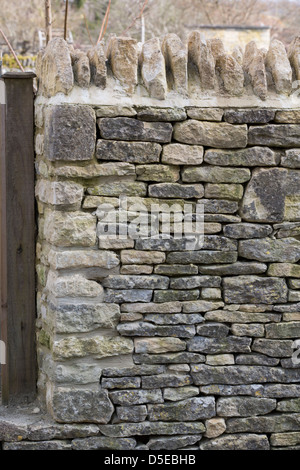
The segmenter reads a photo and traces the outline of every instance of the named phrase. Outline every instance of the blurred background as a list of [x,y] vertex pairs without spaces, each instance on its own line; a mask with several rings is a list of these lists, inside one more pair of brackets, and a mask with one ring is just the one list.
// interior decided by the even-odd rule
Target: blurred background
[[[85,50],[96,43],[102,28],[102,37],[106,43],[111,35],[121,35],[130,36],[141,42],[156,36],[160,37],[168,33],[177,33],[184,42],[188,34],[193,30],[201,30],[206,38],[219,37],[223,39],[226,49],[230,52],[234,46],[239,45],[243,48],[248,42],[254,39],[260,47],[267,49],[271,38],[280,39],[285,45],[289,44],[294,36],[299,34],[300,26],[300,0],[101,0],[68,0],[67,30],[64,34],[66,0],[51,0],[52,18],[52,37],[65,35],[68,42],[76,48]],[[23,66],[28,69],[33,69],[36,55],[46,44],[45,15],[45,0],[1,0],[0,17],[0,27],[11,44]],[[15,68],[15,60],[2,36],[0,34],[0,50],[3,55],[3,69]]]

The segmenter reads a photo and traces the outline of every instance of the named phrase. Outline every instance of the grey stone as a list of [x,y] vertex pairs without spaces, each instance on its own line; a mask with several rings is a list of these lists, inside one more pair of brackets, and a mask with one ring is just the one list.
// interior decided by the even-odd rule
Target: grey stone
[[277,322],[281,322],[281,315],[272,313],[256,313],[239,311],[218,310],[214,311],[210,311],[205,314],[205,320],[210,321],[218,321],[228,323],[256,323]]
[[211,338],[196,336],[194,338],[187,341],[187,350],[193,352],[197,352],[209,354],[229,353],[244,352],[251,352],[250,346],[251,342],[251,338],[240,338],[232,336],[229,336],[225,338]]
[[136,406],[126,406],[118,407],[116,408],[116,412],[117,416],[120,421],[129,422],[141,422],[145,420],[147,416],[148,412],[147,411],[147,407],[144,405],[138,405]]
[[94,111],[91,107],[84,105],[69,105],[65,104],[48,107],[45,116],[45,127],[44,150],[45,157],[49,160],[54,161],[76,161],[91,160],[95,151],[96,133],[96,119]]
[[102,286],[115,289],[167,289],[169,285],[169,278],[164,276],[152,275],[153,276],[117,275],[108,275],[102,282]]
[[217,415],[225,417],[238,417],[236,416],[244,417],[251,416],[264,415],[269,413],[276,409],[277,401],[274,399],[250,397],[232,397],[230,398],[220,398],[217,402]]
[[[149,165],[140,165],[136,167],[137,180],[146,181],[162,182],[169,183],[167,182],[173,183],[179,180],[179,172],[178,167],[167,165],[156,165],[153,164]],[[168,196],[171,197],[173,196]]]
[[246,82],[249,80],[252,86],[254,94],[262,100],[266,100],[268,94],[267,77],[266,75],[265,60],[263,52],[258,48],[255,41],[251,41],[246,45],[243,60],[243,66],[246,77]]
[[183,277],[172,279],[171,278],[170,287],[176,289],[181,287],[182,288],[191,289],[199,287],[220,287],[221,283],[221,278],[218,276],[191,276],[187,277]]
[[136,353],[149,353],[153,354],[169,352],[175,352],[184,351],[186,348],[186,342],[178,338],[168,337],[163,338],[137,338],[134,340],[135,350]]
[[153,403],[157,404],[159,403],[163,403],[163,399],[161,390],[157,390],[153,389],[149,390],[140,390],[133,389],[129,390],[115,391],[108,393],[111,400],[115,405],[128,406],[135,405],[139,405],[147,403]]
[[208,440],[200,444],[200,450],[221,450],[260,451],[270,450],[270,445],[267,436],[262,434],[232,434],[234,435],[229,435],[218,437],[214,439]]
[[164,264],[162,265],[158,265],[154,267],[154,273],[160,275],[172,276],[189,275],[193,275],[198,274],[198,267],[195,265],[168,265]]
[[277,406],[276,411],[283,412],[292,413],[294,412],[299,413],[300,409],[300,399],[298,398],[294,398],[296,399],[283,400],[279,402],[278,402]]
[[134,141],[144,141],[162,143],[167,143],[171,141],[172,131],[172,127],[170,123],[145,122],[135,119],[124,117],[118,118],[101,118],[98,122],[102,138],[111,140]]
[[239,275],[254,274],[258,274],[263,273],[267,271],[267,265],[262,263],[254,262],[237,262],[232,264],[201,266],[199,266],[199,273],[203,274],[218,275],[222,276],[225,275]]
[[171,401],[174,402],[179,401],[199,395],[199,390],[197,387],[191,386],[186,386],[182,387],[182,386],[178,388],[164,388],[163,395],[165,400]]
[[187,119],[186,113],[184,108],[177,107],[167,108],[150,107],[144,106],[146,107],[137,107],[137,119],[144,121],[151,121],[168,122],[181,121]]
[[150,435],[165,435],[163,436],[172,435],[179,435],[204,433],[205,429],[204,423],[198,422],[175,422],[171,423],[161,422],[149,422],[148,421],[141,423],[126,423],[126,426],[121,424],[117,425],[101,425],[100,428],[101,433],[107,436],[116,437],[125,437],[135,435],[149,436]]
[[160,155],[162,148],[160,144],[153,142],[126,142],[111,140],[97,140],[96,156],[99,160],[118,161],[133,163],[155,163],[159,162]]
[[243,365],[258,365],[275,366],[279,364],[279,359],[274,358],[266,356],[265,355],[252,353],[253,354],[245,355],[241,354],[236,357],[236,364]]
[[189,144],[193,144],[221,148],[242,148],[247,146],[247,125],[233,125],[226,123],[220,123],[191,120],[187,120],[187,121],[176,123],[174,127],[174,139],[179,142]]
[[72,449],[75,450],[85,451],[88,450],[109,450],[109,449],[118,451],[119,450],[123,451],[124,450],[133,450],[136,446],[136,440],[132,438],[122,438],[118,439],[102,436],[97,437],[92,437],[84,439],[74,439],[72,442]]
[[257,166],[275,166],[279,164],[280,160],[280,155],[272,150],[266,147],[261,147],[255,146],[249,148],[238,150],[234,150],[212,149],[206,150],[204,157],[204,161],[210,164],[224,166],[244,166],[248,167]]
[[176,143],[172,143],[163,146],[162,159],[161,158],[162,163],[170,164],[175,165],[195,165],[203,163],[203,147],[198,145],[187,145]]
[[240,365],[228,366],[210,366],[202,364],[190,366],[192,370],[191,374],[195,385],[222,384],[227,385],[225,384],[239,385],[265,383],[286,383],[299,382],[300,380],[299,374],[297,370],[287,369],[283,369],[275,367],[261,366],[252,366],[252,367]]
[[293,239],[276,239],[266,238],[264,239],[244,240],[239,243],[239,254],[244,258],[252,259],[264,262],[279,262],[296,263],[300,258],[300,241]]
[[136,363],[149,364],[176,364],[197,363],[201,363],[205,362],[205,356],[200,354],[195,353],[183,352],[177,353],[153,354],[134,354],[134,360]]
[[249,181],[251,175],[250,170],[246,169],[228,168],[217,166],[201,166],[197,167],[189,167],[185,168],[182,172],[182,181],[191,183],[192,182],[199,182],[222,183],[243,183]]
[[239,239],[264,238],[271,234],[273,230],[270,225],[253,224],[247,223],[227,225],[224,227],[223,232],[225,236],[230,238]]
[[30,450],[40,450],[38,451],[45,450],[47,451],[52,450],[72,450],[71,443],[67,441],[55,440],[45,441],[40,442],[40,441],[35,442],[31,441],[13,442],[14,443],[7,442],[3,443],[3,447],[2,450],[13,450],[17,451]]
[[89,60],[90,70],[90,75],[91,83],[100,88],[105,90],[106,86],[107,74],[105,53],[103,45],[100,41],[100,43],[89,50],[87,54]]
[[287,385],[286,384],[264,385],[257,384],[247,385],[212,385],[204,386],[200,387],[200,391],[206,395],[211,395],[232,396],[241,395],[270,398],[295,397],[299,395],[300,386],[291,384]]
[[220,108],[214,108],[208,107],[210,108],[187,107],[187,114],[189,118],[198,120],[203,121],[215,121],[217,122],[222,121],[223,113],[224,115],[224,110]]
[[183,252],[175,252],[177,251],[167,254],[167,263],[196,264],[205,264],[222,263],[220,264],[235,263],[237,260],[237,252],[206,251],[197,251],[191,252],[187,251]]
[[224,200],[218,199],[203,199],[199,202],[204,205],[204,212],[206,213],[219,214],[229,214],[237,212],[238,208],[238,203],[235,201]]
[[153,300],[155,302],[168,302],[172,300],[183,301],[188,301],[197,300],[199,297],[199,290],[196,289],[192,290],[175,290],[169,289],[165,291],[154,291],[154,295]]
[[175,403],[167,403],[160,405],[148,405],[149,417],[149,421],[161,421],[159,420],[168,421],[196,421],[202,419],[212,418],[216,414],[215,407],[215,399],[212,397],[202,397],[200,398],[191,398]]
[[266,63],[267,67],[271,70],[277,93],[289,95],[292,89],[292,69],[289,61],[287,55],[285,47],[283,43],[277,39],[273,39],[270,44],[270,46],[266,58]]
[[287,147],[299,146],[300,139],[299,138],[299,132],[300,126],[296,124],[268,124],[264,126],[250,126],[248,136],[248,141],[249,145],[263,145],[282,148]]
[[261,339],[254,339],[253,343],[251,347],[252,350],[272,357],[290,357],[293,352],[292,344],[292,340],[283,340],[265,339],[259,338]]
[[54,419],[59,422],[71,423],[86,422],[105,424],[109,422],[114,410],[113,406],[109,398],[106,390],[95,391],[82,389],[73,389],[60,387],[54,389],[51,401],[51,409]]
[[187,82],[188,78],[187,73],[187,54],[186,47],[178,36],[173,33],[165,35],[162,44],[162,52],[164,56],[165,60],[166,68],[169,73],[167,76],[168,83],[170,88],[181,94],[186,95],[187,91]]
[[174,450],[182,448],[180,447],[186,448],[186,446],[192,445],[201,440],[202,436],[201,434],[197,434],[199,435],[177,436],[167,437],[165,436],[153,438],[149,440],[148,445],[149,449],[154,450]]
[[106,389],[133,389],[140,388],[141,383],[141,379],[138,377],[122,377],[118,378],[102,378],[101,382],[101,386]]
[[170,313],[180,313],[182,309],[180,302],[176,301],[168,302],[159,304],[155,303],[137,303],[133,305],[131,304],[124,304],[120,307],[122,312],[127,312],[150,313],[159,313],[163,314]]
[[132,289],[127,290],[107,289],[106,290],[104,298],[104,302],[113,303],[136,302],[150,302],[151,300],[153,291],[148,289]]
[[200,336],[204,336],[212,338],[223,338],[227,336],[229,332],[229,327],[223,324],[213,323],[206,323],[197,327],[197,334]]
[[148,389],[168,387],[184,387],[192,384],[193,382],[190,375],[185,375],[173,374],[162,374],[155,376],[144,376],[142,379],[142,389]]
[[149,185],[149,196],[153,197],[166,198],[183,198],[187,199],[194,198],[202,198],[204,195],[204,190],[203,185],[199,184],[189,185],[184,185],[176,183],[162,183],[158,184]]
[[213,183],[207,183],[205,186],[205,198],[211,198],[235,200],[239,200],[243,198],[244,189],[241,184],[231,184],[221,183],[217,184]]
[[223,282],[224,290],[224,298],[226,303],[261,303],[265,304],[282,303],[286,302],[287,294],[287,288],[285,280],[280,278],[265,278],[257,276],[240,276],[238,277],[232,277],[224,278]]
[[144,317],[144,321],[148,321],[153,323],[157,325],[173,325],[198,324],[204,321],[202,315],[198,314],[158,314],[160,315],[154,314],[146,314]]
[[200,85],[202,90],[210,90],[214,89],[216,80],[215,77],[215,62],[210,45],[205,39],[199,31],[194,31],[189,34],[188,39],[188,61],[196,70],[197,75],[200,79]]
[[299,169],[300,167],[300,154],[299,149],[290,149],[285,151],[285,155],[281,157],[281,166],[291,168],[295,168]]
[[194,336],[195,332],[194,327],[181,325],[179,326],[174,325],[166,326],[162,326],[152,325],[151,323],[143,322],[129,322],[127,323],[122,323],[118,325],[117,330],[122,336],[141,336],[145,337],[166,336],[170,337],[172,336],[180,338],[190,338]]
[[224,114],[224,120],[232,124],[241,124],[245,123],[252,124],[264,124],[274,120],[275,114],[275,110],[265,109],[232,109],[230,110],[226,110]]
[[110,41],[107,47],[107,57],[113,74],[128,94],[133,94],[137,83],[138,55],[137,40],[127,37],[111,37]]
[[159,38],[153,38],[143,43],[142,51],[140,57],[141,76],[144,84],[150,96],[155,99],[164,100],[166,96],[167,88],[165,60],[161,50]]
[[234,336],[240,336],[259,337],[264,337],[265,331],[264,326],[260,324],[256,324],[255,323],[251,324],[233,324],[231,327],[231,331]]
[[286,322],[278,324],[272,324],[266,325],[266,338],[296,338],[300,337],[300,320],[299,322],[295,321],[295,322],[291,321],[293,322]]
[[28,439],[31,441],[42,441],[56,439],[70,439],[86,437],[93,436],[97,436],[99,433],[99,429],[97,425],[89,424],[60,424],[49,421],[43,417],[41,420],[36,423],[28,426]]
[[108,182],[97,185],[87,189],[88,194],[104,196],[120,196],[118,195],[127,196],[145,196],[147,189],[145,183],[133,181],[128,181],[126,182]]
[[241,418],[232,418],[227,421],[227,431],[232,433],[249,432],[270,433],[274,433],[292,431],[300,431],[300,417],[299,413],[297,414],[287,414],[255,417]]

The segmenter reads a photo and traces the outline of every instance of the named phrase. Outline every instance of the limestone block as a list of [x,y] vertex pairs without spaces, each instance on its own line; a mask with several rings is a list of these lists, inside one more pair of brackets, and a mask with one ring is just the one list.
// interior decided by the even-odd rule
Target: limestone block
[[235,262],[237,263],[230,264],[216,265],[212,264],[208,266],[199,266],[199,273],[204,274],[224,276],[225,275],[237,275],[254,274],[258,274],[263,273],[267,271],[267,264],[255,262]]
[[135,353],[147,353],[156,354],[170,352],[184,351],[186,348],[186,342],[178,338],[168,337],[162,338],[140,338],[134,339]]
[[89,60],[90,72],[90,78],[91,84],[93,84],[101,89],[105,89],[106,85],[107,76],[106,61],[104,49],[103,45],[101,42],[87,51],[87,56]]
[[162,163],[174,165],[200,165],[203,161],[203,146],[189,145],[171,143],[173,144],[164,145],[162,155]]
[[[234,434],[223,436],[218,437],[214,439],[209,440],[200,444],[200,449],[203,450],[261,450],[270,450],[270,446],[267,435],[261,434],[246,434]],[[235,432],[232,429],[231,432]]]
[[268,93],[267,77],[266,73],[265,64],[265,60],[262,52],[257,47],[256,43],[252,41],[247,44],[245,48],[245,52],[243,60],[243,68],[251,83],[253,90],[254,94],[262,100],[266,100]]
[[175,34],[171,33],[166,35],[163,39],[161,48],[165,61],[166,66],[170,73],[171,77],[171,88],[172,88],[179,93],[186,94],[187,90],[187,52],[180,38]]
[[191,398],[175,403],[168,403],[160,405],[149,405],[148,409],[149,411],[149,421],[194,421],[213,417],[216,414],[215,409],[215,401],[213,397],[202,397],[200,398]]
[[250,145],[264,145],[274,147],[278,147],[282,148],[287,147],[287,148],[296,146],[295,147],[299,146],[300,139],[299,136],[300,125],[294,124],[268,124],[264,126],[254,126],[249,128],[249,134],[248,139]]
[[296,263],[300,258],[300,241],[292,238],[278,239],[265,238],[263,239],[243,240],[239,242],[239,254],[244,258],[257,260],[263,262],[279,262]]
[[127,37],[112,37],[108,45],[107,56],[113,74],[123,87],[128,94],[133,94],[137,83],[138,55],[137,41]]
[[212,439],[210,438],[215,438],[223,434],[226,430],[226,424],[224,419],[222,418],[212,418],[210,419],[205,421],[206,431],[204,435],[206,437]]
[[50,243],[57,246],[63,246],[67,247],[74,246],[90,247],[95,245],[96,241],[96,218],[92,215],[88,213],[78,212],[52,212],[48,211],[45,216],[44,232],[46,240]]
[[[155,264],[164,263],[166,257],[165,253],[157,251],[152,251],[146,252],[148,251],[128,250],[122,250],[121,253],[121,262],[124,264]],[[160,273],[155,273],[158,274]]]
[[103,289],[101,285],[94,281],[91,281],[86,279],[80,275],[76,274],[68,276],[64,276],[58,277],[55,273],[50,271],[48,275],[47,281],[46,288],[51,295],[58,298],[71,297],[81,297],[96,298],[100,302],[103,298]]
[[291,64],[294,70],[296,75],[296,79],[299,80],[300,78],[300,62],[299,58],[300,48],[300,37],[296,36],[291,43],[288,48],[288,57]]
[[76,49],[78,50],[71,51],[72,69],[73,67],[74,78],[75,84],[83,88],[88,88],[90,84],[91,77],[89,60],[86,54],[82,50]]
[[166,98],[167,88],[165,60],[161,50],[160,42],[158,38],[152,38],[144,43],[143,46],[140,58],[141,75],[144,84],[149,93],[150,97],[160,100],[164,100]]
[[300,154],[299,149],[290,149],[285,151],[285,156],[283,156],[281,160],[281,164],[283,167],[294,168],[300,169]]
[[177,422],[170,423],[162,422],[152,422],[146,421],[142,423],[126,423],[126,427],[124,424],[114,425],[100,425],[100,432],[107,436],[118,437],[123,437],[135,435],[143,435],[147,436],[152,435],[156,436],[161,435],[165,436],[172,435],[172,436],[177,435],[195,434],[204,432],[205,430],[204,424],[200,422],[177,423]]
[[98,140],[97,143],[96,155],[99,160],[117,161],[133,163],[158,163],[162,148],[158,143],[146,142],[128,142],[104,140]]
[[151,165],[140,165],[136,167],[137,180],[144,181],[171,182],[175,182],[179,180],[179,171],[178,167],[174,166],[166,165],[157,165],[153,164]]
[[199,184],[192,185],[192,184],[188,185],[184,185],[176,183],[160,183],[158,184],[153,184],[148,187],[149,196],[153,197],[166,198],[182,198],[186,199],[195,198],[202,198],[204,195],[204,190],[203,185]]
[[205,162],[213,165],[228,166],[244,166],[248,167],[257,166],[277,166],[280,162],[280,155],[269,148],[256,146],[245,149],[237,150],[232,150],[210,149],[205,152],[204,160]]
[[270,225],[255,224],[247,223],[238,223],[236,224],[231,224],[225,226],[223,231],[225,236],[230,238],[239,239],[264,238],[271,234],[273,230]]
[[280,278],[265,278],[257,276],[241,276],[237,277],[228,277],[223,279],[224,287],[224,294],[225,302],[236,304],[241,303],[261,303],[265,304],[280,303],[286,302],[287,296],[287,288],[285,280]]
[[292,340],[272,339],[256,338],[253,342],[251,349],[254,351],[264,354],[268,356],[280,358],[287,357],[291,357],[293,350],[292,346],[293,342]]
[[232,124],[241,124],[245,123],[258,124],[265,124],[270,121],[274,120],[275,114],[275,110],[263,109],[235,109],[231,110],[226,110],[224,114],[224,120]]
[[240,416],[241,417],[261,415],[267,414],[273,411],[276,407],[276,400],[272,399],[265,398],[247,397],[236,397],[226,398],[220,397],[217,403],[217,412],[219,416],[228,417]]
[[172,122],[185,120],[187,117],[186,112],[184,107],[176,107],[178,106],[170,107],[165,107],[143,106],[139,106],[137,109],[137,119],[144,121]]
[[198,182],[221,183],[243,183],[249,181],[251,174],[249,169],[227,168],[222,167],[218,166],[197,166],[195,167],[188,167],[183,169],[182,174],[182,178],[183,182]]
[[63,360],[73,358],[78,358],[93,355],[99,359],[114,356],[129,354],[133,351],[133,343],[131,339],[117,336],[111,336],[113,337],[105,336],[102,337],[98,335],[93,337],[81,337],[69,336],[63,339],[55,340],[53,344],[53,355],[56,360],[61,359]]
[[290,63],[288,59],[284,44],[280,41],[275,39],[271,43],[267,54],[266,61],[266,65],[270,68],[274,80],[275,86],[277,93],[289,95],[292,89],[292,71]]
[[207,183],[205,186],[205,198],[216,198],[234,200],[238,200],[242,199],[244,190],[243,186],[241,184],[213,183]]
[[213,54],[210,45],[201,34],[201,33],[197,31],[193,31],[188,38],[188,59],[189,63],[194,65],[200,78],[200,85],[203,90],[213,90],[215,86],[215,62]]
[[223,120],[222,119],[224,113],[223,109],[219,108],[210,108],[188,107],[187,110],[187,114],[189,118],[198,120],[203,121],[214,121],[218,122]]
[[98,120],[98,125],[100,129],[101,136],[105,139],[111,140],[134,141],[143,141],[162,143],[167,143],[171,141],[172,131],[172,126],[170,123],[141,121],[136,119],[124,117],[118,118],[102,118]]
[[84,188],[79,184],[71,182],[66,181],[62,182],[53,182],[45,180],[38,180],[36,187],[35,193],[39,200],[44,203],[53,205],[57,206],[72,205],[76,205],[79,209],[80,207],[83,196]]

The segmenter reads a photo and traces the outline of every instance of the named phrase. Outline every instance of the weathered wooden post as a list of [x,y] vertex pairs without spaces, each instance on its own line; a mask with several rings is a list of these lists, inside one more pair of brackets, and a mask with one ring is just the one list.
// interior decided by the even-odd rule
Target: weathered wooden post
[[0,247],[1,275],[0,289],[1,299],[0,317],[1,321],[0,338],[5,343],[6,351],[6,363],[1,366],[1,378],[2,398],[3,404],[25,402],[34,398],[36,387],[35,319],[35,211],[34,188],[34,156],[33,83],[34,73],[15,73],[11,72],[3,75],[0,80],[0,102],[1,106],[0,121],[0,178],[1,190],[0,213],[1,243]]

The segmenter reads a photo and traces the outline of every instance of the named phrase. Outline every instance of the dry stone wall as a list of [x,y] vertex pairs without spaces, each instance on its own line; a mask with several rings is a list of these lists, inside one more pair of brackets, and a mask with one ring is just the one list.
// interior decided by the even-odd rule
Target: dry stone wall
[[[292,90],[292,78],[298,74],[297,38],[288,54],[278,41],[274,41],[266,54],[251,43],[244,54],[237,50],[232,56],[224,55],[221,42],[212,41],[209,47],[196,31],[190,36],[187,51],[175,36],[168,36],[161,45],[157,39],[149,40],[140,51],[133,40],[114,38],[107,50],[110,70],[122,86],[122,92],[112,91],[112,104],[96,88],[105,88],[107,70],[102,45],[86,56],[69,52],[65,44],[58,49],[58,40],[41,57],[40,95],[36,102],[36,191],[39,219],[37,250],[38,306],[37,326],[40,398],[45,400],[48,411],[58,424],[87,428],[77,438],[68,441],[69,448],[156,449],[300,449],[300,376],[296,342],[300,333],[300,108],[281,105]],[[188,99],[183,105],[164,101],[166,89],[176,88],[178,95],[186,93],[189,80],[188,63],[201,78],[200,83],[214,95],[216,80],[235,95],[248,92],[243,85],[250,79],[253,99],[267,99],[269,80],[280,98],[276,106],[266,102],[260,106],[232,106],[230,96],[226,106],[212,106],[203,100]],[[168,238],[163,221],[165,216],[175,203],[177,208],[170,222],[187,206],[192,209],[194,227],[198,207],[204,206],[204,233],[201,246],[193,245],[191,233],[178,237],[175,227]],[[137,237],[127,236],[128,225],[154,204],[163,205],[144,223]],[[131,96],[141,79],[153,99]],[[111,237],[108,230],[116,224],[122,236]],[[150,221],[157,227],[156,237],[149,236]],[[90,84],[91,76],[94,84],[85,95],[82,87]]]

